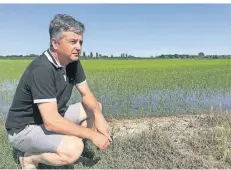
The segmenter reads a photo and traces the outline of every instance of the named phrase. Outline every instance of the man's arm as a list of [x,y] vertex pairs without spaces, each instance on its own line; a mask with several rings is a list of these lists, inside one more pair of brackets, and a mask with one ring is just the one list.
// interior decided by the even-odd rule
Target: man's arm
[[106,136],[109,140],[110,141],[112,141],[109,130],[109,126],[102,113],[101,109],[97,100],[93,93],[91,91],[89,87],[87,82],[85,81],[84,83],[78,84],[76,86],[77,89],[80,93],[82,97],[82,100],[83,104],[85,107],[93,112],[95,117],[95,126],[97,130]]
[[75,85],[77,89],[80,93],[82,97],[82,102],[85,107],[90,110],[94,113],[95,117],[97,117],[97,115],[102,115],[101,110],[101,109],[97,100],[93,93],[91,91],[86,80],[86,77],[81,63],[79,59],[76,63],[76,67],[77,67],[76,71],[75,84],[77,85]]
[[83,139],[88,139],[92,141],[95,145],[101,149],[104,149],[108,147],[109,143],[108,138],[105,136],[89,128],[88,128],[78,125],[71,121],[62,117],[58,112],[57,107],[57,103],[55,102],[51,102],[47,103],[44,103],[38,104],[38,107],[42,117],[44,124],[45,128],[49,131],[51,131],[71,136],[76,136]]
[[96,98],[92,92],[91,91],[89,87],[87,82],[85,80],[85,82],[81,84],[77,84],[76,87],[77,89],[80,93],[82,97],[82,101],[85,107],[93,112],[96,118],[98,115],[102,115],[102,112],[98,102]]
[[44,103],[38,104],[38,107],[42,117],[44,124],[44,125],[47,130],[63,134],[67,135],[76,136],[80,138],[83,138],[91,140],[95,133],[94,131],[88,128],[80,126],[69,120],[64,118],[58,113],[57,104],[56,102],[50,102],[48,103]]

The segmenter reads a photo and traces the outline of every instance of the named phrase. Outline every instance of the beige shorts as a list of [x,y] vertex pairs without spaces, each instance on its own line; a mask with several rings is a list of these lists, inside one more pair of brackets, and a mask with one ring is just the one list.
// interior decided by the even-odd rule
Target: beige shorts
[[[39,153],[51,152],[54,153],[56,152],[58,146],[65,135],[59,134],[54,132],[48,131],[45,129],[44,125],[28,125],[21,131],[17,134],[12,135],[8,134],[9,143],[16,149],[22,152]],[[88,118],[86,108],[85,110],[82,104],[83,103],[75,103],[77,104],[70,105],[65,113],[65,118],[70,120],[76,123],[76,124],[80,124],[85,120]],[[93,121],[89,121],[91,122],[88,122],[88,126],[93,127]]]

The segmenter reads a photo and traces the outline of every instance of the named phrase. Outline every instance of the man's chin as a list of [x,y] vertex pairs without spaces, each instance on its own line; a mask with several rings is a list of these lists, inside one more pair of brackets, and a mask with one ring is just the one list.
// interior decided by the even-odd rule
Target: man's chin
[[72,56],[71,59],[73,61],[77,61],[79,58],[79,56],[75,55],[77,56]]

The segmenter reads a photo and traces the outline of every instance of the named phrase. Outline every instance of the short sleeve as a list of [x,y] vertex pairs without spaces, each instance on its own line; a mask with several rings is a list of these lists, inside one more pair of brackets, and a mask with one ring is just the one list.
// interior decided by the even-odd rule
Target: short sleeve
[[54,102],[56,102],[56,93],[55,78],[53,72],[44,67],[36,67],[32,72],[32,77],[31,90],[34,104],[35,103]]
[[75,84],[79,85],[85,83],[86,81],[86,77],[81,63],[79,59],[77,62],[76,76],[75,79]]

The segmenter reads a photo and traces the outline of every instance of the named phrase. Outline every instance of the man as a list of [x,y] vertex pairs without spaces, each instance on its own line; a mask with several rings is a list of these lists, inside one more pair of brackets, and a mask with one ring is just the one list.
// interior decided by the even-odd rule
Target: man
[[[31,62],[23,74],[18,85],[12,104],[10,108],[6,122],[6,127],[8,134],[9,143],[16,149],[20,150],[24,154],[18,158],[23,169],[30,168],[36,168],[39,163],[56,166],[71,164],[77,161],[80,157],[84,147],[82,139],[88,139],[101,149],[106,149],[110,144],[111,140],[109,130],[109,126],[102,113],[101,105],[97,100],[89,88],[82,66],[79,59],[81,53],[83,40],[84,25],[70,16],[62,14],[57,14],[50,23],[49,31],[50,35],[50,49],[46,50],[43,54]],[[82,102],[67,106],[67,103],[70,98],[72,89],[75,85],[82,97]]]

